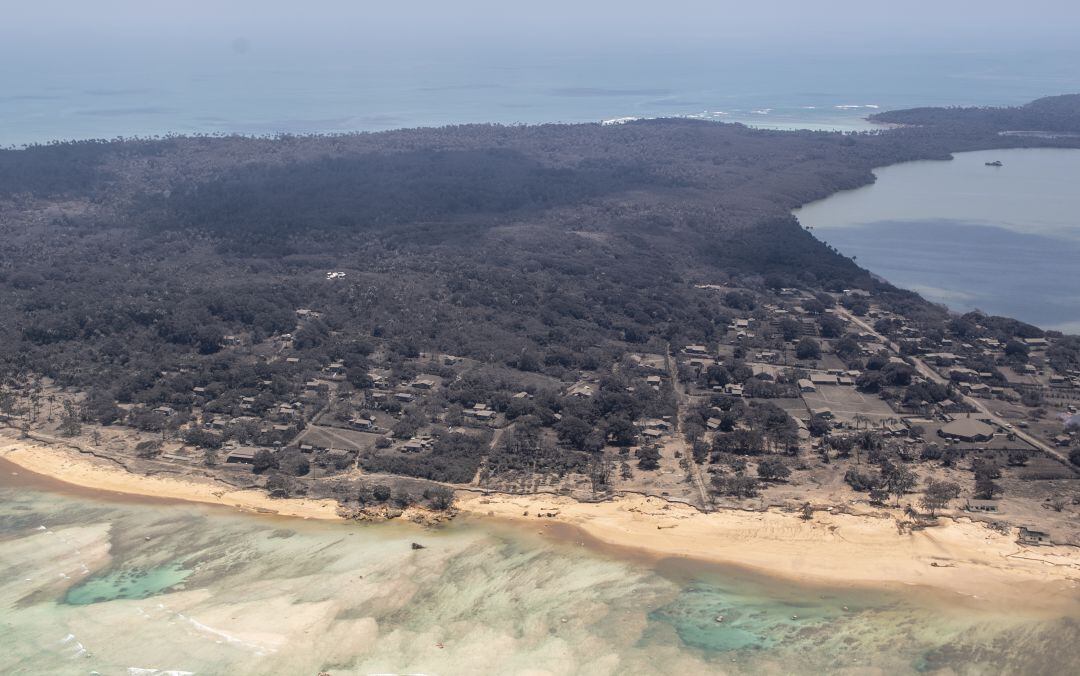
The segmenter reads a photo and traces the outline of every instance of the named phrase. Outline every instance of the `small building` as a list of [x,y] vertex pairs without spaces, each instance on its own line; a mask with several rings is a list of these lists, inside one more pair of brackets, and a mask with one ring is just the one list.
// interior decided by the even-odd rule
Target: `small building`
[[254,460],[254,457],[258,449],[251,447],[240,447],[231,450],[226,457],[226,463],[235,463],[252,464]]
[[430,390],[436,385],[436,381],[429,378],[422,378],[424,379],[419,379],[412,383],[412,387],[416,389],[425,390]]
[[416,398],[413,394],[406,392],[399,392],[394,394],[394,398],[402,402],[407,403],[411,402]]
[[941,437],[970,443],[990,441],[993,437],[995,432],[994,428],[988,424],[972,418],[960,418],[941,427],[938,432]]
[[950,352],[937,352],[935,353],[928,353],[923,357],[927,360],[939,366],[951,366],[961,360],[960,357]]
[[639,424],[643,427],[667,431],[671,429],[671,424],[669,421],[661,419],[646,419]]
[[344,449],[331,449],[326,452],[326,458],[336,465],[340,467],[342,463],[349,459],[351,451]]
[[973,369],[965,367],[955,367],[948,370],[948,375],[951,380],[956,381],[973,381],[978,379],[978,372]]
[[688,354],[703,355],[707,355],[707,348],[703,345],[687,345],[684,351]]
[[816,385],[836,385],[838,381],[836,375],[825,373],[812,373],[809,378],[812,384]]
[[907,435],[908,430],[907,426],[900,422],[890,422],[884,424],[881,429],[886,436],[895,437]]
[[965,505],[965,511],[972,512],[995,513],[998,511],[998,504],[991,500],[982,500],[970,499]]
[[1048,533],[1021,526],[1019,529],[1017,540],[1019,544],[1028,545],[1043,545],[1050,544],[1050,538]]
[[814,383],[811,380],[803,378],[805,379],[799,379],[798,384],[800,392],[807,393],[811,393],[816,392],[817,389]]
[[593,397],[593,390],[591,385],[584,383],[579,383],[574,385],[567,390],[567,396],[579,398]]

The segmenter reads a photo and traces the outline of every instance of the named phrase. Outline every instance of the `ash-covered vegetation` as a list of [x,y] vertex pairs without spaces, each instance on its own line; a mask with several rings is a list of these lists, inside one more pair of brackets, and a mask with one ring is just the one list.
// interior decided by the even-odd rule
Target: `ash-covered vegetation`
[[[933,112],[943,122],[870,134],[765,131],[689,120],[655,120],[620,125],[466,126],[329,137],[185,138],[56,144],[0,152],[0,366],[5,386],[26,395],[41,377],[60,391],[77,392],[81,423],[128,426],[214,453],[228,442],[278,450],[255,464],[297,475],[358,469],[455,483],[540,473],[609,475],[598,454],[606,447],[631,448],[647,424],[679,418],[666,365],[629,363],[629,355],[668,357],[691,345],[717,346],[738,316],[760,310],[760,298],[789,288],[808,294],[864,289],[880,304],[931,331],[946,324],[944,311],[883,283],[810,235],[789,213],[793,207],[873,180],[872,167],[1001,145],[1069,145],[1074,140],[1002,137],[994,124],[967,125],[971,112]],[[773,406],[723,408],[723,439],[780,448],[791,444],[793,429]],[[385,439],[369,453],[319,456],[314,466],[300,454],[307,426],[350,428]],[[797,398],[797,381],[754,377],[737,358],[729,371],[706,372],[702,387],[745,386],[748,398]],[[1042,129],[1055,129],[1074,99],[1054,103]],[[717,303],[706,287],[719,284],[750,290]],[[1052,358],[1075,365],[1075,350],[1061,340]],[[824,318],[819,335],[839,340],[837,319]],[[632,461],[643,468],[657,464],[652,450],[641,450]],[[332,430],[318,440],[326,452],[337,450]],[[890,369],[878,388],[904,385]],[[780,326],[778,334],[792,341],[802,329]],[[792,356],[814,359],[809,342]],[[912,398],[933,400],[940,393],[919,391]],[[750,419],[752,434],[734,424]]]
[[1067,134],[1080,134],[1080,94],[1069,94],[1043,98],[1017,107],[976,107],[958,108],[928,107],[878,113],[871,116],[873,120],[885,123],[939,127],[975,132],[999,132],[1008,131],[1051,132]]

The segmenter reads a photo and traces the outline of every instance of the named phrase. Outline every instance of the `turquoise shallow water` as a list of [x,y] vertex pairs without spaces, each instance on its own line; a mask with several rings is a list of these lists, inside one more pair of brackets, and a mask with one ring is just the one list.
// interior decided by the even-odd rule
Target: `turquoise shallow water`
[[[882,673],[1073,673],[1080,662],[1076,616],[1002,616],[908,592],[815,588],[677,560],[644,563],[487,523],[458,523],[437,532],[399,525],[361,526],[246,516],[192,506],[104,502],[17,485],[7,476],[0,478],[0,674],[128,674],[130,669],[172,670],[202,674],[409,673],[441,674]],[[427,547],[413,551],[413,540]]]
[[86,579],[68,590],[63,599],[64,603],[75,605],[83,605],[123,599],[144,599],[179,588],[185,578],[191,574],[190,570],[185,570],[179,562],[146,570],[130,569],[109,571],[102,575]]

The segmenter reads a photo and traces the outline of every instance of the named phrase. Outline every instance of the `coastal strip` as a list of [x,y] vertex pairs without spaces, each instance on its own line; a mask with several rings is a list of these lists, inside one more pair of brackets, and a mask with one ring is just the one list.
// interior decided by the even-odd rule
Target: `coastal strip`
[[858,513],[834,509],[817,511],[809,521],[796,514],[777,510],[754,511],[730,509],[705,513],[691,506],[652,496],[635,495],[591,504],[553,495],[459,494],[457,506],[465,514],[508,521],[560,540],[587,544],[624,555],[634,555],[658,561],[673,558],[729,566],[805,584],[851,587],[920,587],[948,592],[983,607],[1013,608],[1080,615],[1080,549],[1070,546],[1024,547],[1016,543],[1015,533],[1002,533],[969,518],[942,518],[935,527],[915,531],[900,528],[901,510],[881,510]]
[[[1014,537],[967,518],[941,519],[937,527],[911,531],[897,527],[902,514],[888,510],[859,513],[831,509],[815,511],[811,519],[779,510],[724,510],[706,513],[687,505],[652,496],[626,495],[601,502],[585,502],[549,494],[515,495],[462,490],[457,493],[457,510],[467,518],[499,521],[561,541],[604,549],[617,556],[644,558],[654,562],[673,558],[739,568],[800,583],[852,587],[919,587],[950,592],[959,600],[996,608],[1023,608],[1030,612],[1080,614],[1080,549],[1068,546],[1022,547]],[[157,499],[219,505],[248,512],[310,519],[343,520],[335,500],[275,499],[258,490],[235,490],[207,480],[139,475],[64,447],[6,439],[0,446],[0,459],[19,469],[84,489]]]
[[27,471],[54,479],[80,488],[173,501],[180,501],[225,506],[243,511],[309,519],[341,520],[337,501],[295,498],[275,499],[260,490],[239,490],[220,483],[195,477],[185,478],[135,474],[105,461],[59,446],[4,439],[0,443],[0,458]]

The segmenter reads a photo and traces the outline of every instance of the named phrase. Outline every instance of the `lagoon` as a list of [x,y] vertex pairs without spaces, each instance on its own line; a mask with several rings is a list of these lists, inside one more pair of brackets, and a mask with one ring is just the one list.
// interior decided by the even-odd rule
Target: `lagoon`
[[[988,313],[1014,317],[1047,328],[1080,333],[1080,190],[1080,149],[1010,149],[956,154],[952,160],[910,162],[875,170],[876,183],[834,195],[796,210],[794,214],[820,238],[895,285],[916,291],[957,311],[981,310]],[[986,165],[1000,160],[1002,167]]]

